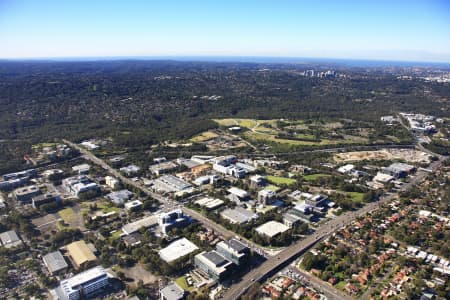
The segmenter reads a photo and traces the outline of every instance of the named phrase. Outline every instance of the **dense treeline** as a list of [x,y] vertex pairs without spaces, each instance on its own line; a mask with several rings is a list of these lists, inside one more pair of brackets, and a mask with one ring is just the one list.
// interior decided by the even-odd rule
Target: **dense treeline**
[[[77,140],[94,136],[112,137],[123,146],[149,145],[164,140],[189,138],[197,132],[217,126],[209,119],[216,117],[287,118],[321,119],[344,118],[359,120],[376,120],[380,115],[400,111],[416,111],[441,115],[444,103],[441,98],[449,94],[450,87],[416,80],[399,80],[394,76],[374,71],[372,76],[362,69],[345,69],[347,76],[329,79],[307,78],[299,75],[299,71],[308,66],[297,65],[268,65],[249,63],[218,63],[196,62],[154,61],[49,62],[5,62],[0,62],[0,129],[2,157],[6,161],[13,159],[14,155],[2,153],[14,152],[23,155],[22,151],[12,151],[17,145],[10,146],[9,141],[21,139],[25,144],[62,137]],[[210,98],[216,94],[221,98]],[[432,93],[424,93],[425,89]]]

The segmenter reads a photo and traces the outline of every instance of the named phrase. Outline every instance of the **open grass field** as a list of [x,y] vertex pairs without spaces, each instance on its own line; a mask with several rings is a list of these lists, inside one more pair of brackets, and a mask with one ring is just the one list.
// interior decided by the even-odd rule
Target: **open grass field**
[[55,143],[38,143],[40,144],[36,144],[32,145],[32,149],[40,149],[46,147],[53,147],[59,144]]
[[346,195],[350,197],[354,202],[363,202],[364,194],[365,193],[353,192],[346,192]]
[[296,180],[294,179],[282,177],[276,176],[267,176],[267,180],[271,183],[277,185],[291,185],[296,183]]
[[212,139],[218,137],[218,134],[214,133],[216,132],[209,131],[205,131],[191,138],[190,141],[195,142],[204,142]]
[[307,181],[314,181],[321,177],[327,177],[332,176],[328,174],[318,173],[316,174],[312,174],[303,176],[303,179]]
[[65,223],[70,224],[77,221],[78,218],[76,214],[73,209],[69,207],[59,211],[58,213],[60,217],[64,220]]

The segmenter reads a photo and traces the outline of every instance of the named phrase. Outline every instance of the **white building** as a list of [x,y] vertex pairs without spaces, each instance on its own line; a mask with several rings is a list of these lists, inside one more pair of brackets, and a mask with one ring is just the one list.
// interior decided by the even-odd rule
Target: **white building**
[[107,186],[114,190],[118,189],[120,186],[120,181],[117,179],[111,176],[106,176],[105,178],[105,182]]
[[187,239],[183,237],[183,238],[177,240],[173,242],[166,247],[160,250],[159,253],[160,258],[168,263],[170,263],[176,260],[192,253],[199,249],[198,247]]
[[89,298],[90,296],[108,285],[108,277],[105,271],[102,266],[99,266],[89,269],[70,278],[61,281],[60,284],[61,298],[65,300],[73,300]]
[[256,231],[261,235],[266,236],[270,238],[272,238],[290,229],[289,228],[289,227],[279,222],[275,221],[270,221],[256,228]]

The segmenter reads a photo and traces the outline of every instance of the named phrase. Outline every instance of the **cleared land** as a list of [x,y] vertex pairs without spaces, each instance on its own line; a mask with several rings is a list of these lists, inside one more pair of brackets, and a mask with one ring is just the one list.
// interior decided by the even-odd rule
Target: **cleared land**
[[314,181],[321,177],[327,177],[332,176],[328,174],[318,173],[316,174],[312,174],[303,176],[303,179],[307,181]]
[[409,162],[426,163],[430,163],[430,157],[427,153],[420,151],[412,149],[381,149],[383,150],[371,151],[361,151],[342,153],[338,153],[334,155],[334,160],[339,163],[346,162],[358,161],[367,160],[404,160]]

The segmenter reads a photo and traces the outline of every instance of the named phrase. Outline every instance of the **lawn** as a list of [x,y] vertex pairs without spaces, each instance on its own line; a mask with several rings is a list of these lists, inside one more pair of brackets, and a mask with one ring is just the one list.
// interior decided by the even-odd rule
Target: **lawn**
[[176,284],[184,290],[191,292],[195,288],[192,286],[188,286],[186,279],[186,276],[181,276],[175,280]]
[[99,203],[97,203],[97,209],[100,209],[103,213],[116,212],[120,212],[120,208],[116,207],[109,203],[101,202]]
[[296,180],[294,179],[284,177],[272,176],[267,176],[267,180],[271,183],[277,185],[291,185],[296,183]]
[[314,181],[321,177],[327,177],[332,176],[328,174],[318,173],[316,174],[312,174],[303,176],[303,179],[307,181]]
[[214,132],[210,131],[206,131],[202,133],[191,138],[190,140],[193,142],[202,142],[207,141],[214,138],[219,137],[217,136],[219,135]]
[[364,194],[365,193],[353,192],[347,192],[346,195],[350,197],[353,201],[358,202],[363,202]]
[[274,185],[267,185],[265,188],[265,189],[275,191],[273,192],[277,192],[281,189],[280,188]]
[[66,224],[69,224],[74,222],[77,221],[78,218],[76,214],[73,210],[73,209],[69,207],[58,212],[59,216],[63,219]]

